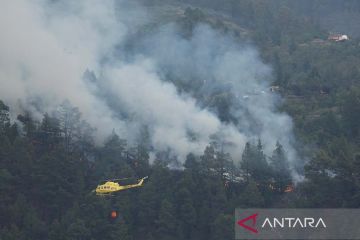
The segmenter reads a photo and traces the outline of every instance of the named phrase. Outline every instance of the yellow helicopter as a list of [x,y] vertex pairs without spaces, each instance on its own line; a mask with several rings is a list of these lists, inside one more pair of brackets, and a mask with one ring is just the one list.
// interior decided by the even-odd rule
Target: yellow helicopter
[[96,194],[97,195],[101,195],[103,196],[110,195],[115,192],[126,190],[132,188],[140,187],[143,186],[144,180],[148,178],[148,176],[145,177],[138,180],[138,183],[134,184],[125,185],[121,185],[116,181],[121,180],[123,179],[115,179],[106,181],[105,183],[97,186],[95,190]]

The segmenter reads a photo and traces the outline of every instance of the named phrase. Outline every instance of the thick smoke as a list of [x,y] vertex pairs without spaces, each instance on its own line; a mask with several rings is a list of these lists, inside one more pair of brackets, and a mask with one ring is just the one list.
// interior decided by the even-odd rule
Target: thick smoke
[[126,28],[122,23],[117,21],[115,14],[112,10],[112,4],[95,1],[71,1],[71,3],[52,5],[45,1],[36,1],[16,0],[1,3],[0,14],[0,28],[1,32],[0,45],[0,96],[17,114],[20,110],[19,105],[28,110],[32,110],[33,115],[40,118],[43,112],[38,112],[32,103],[41,99],[42,105],[42,111],[50,112],[55,109],[64,99],[68,99],[74,105],[80,108],[86,120],[99,129],[98,133],[101,139],[112,132],[113,127],[124,128],[124,123],[120,120],[112,117],[112,112],[101,99],[98,99],[89,92],[88,87],[82,80],[83,73],[87,69],[99,70],[101,60],[110,52],[113,47],[126,33]]
[[[176,85],[190,85],[191,87],[188,93],[195,96],[199,99],[199,92],[202,97],[216,97],[217,92],[228,94],[230,100],[227,104],[231,106],[230,113],[236,120],[234,124],[238,131],[223,131],[223,140],[232,142],[228,134],[241,132],[240,141],[235,143],[235,149],[231,147],[227,149],[236,157],[242,150],[241,142],[248,141],[256,142],[259,138],[263,142],[265,152],[270,155],[278,140],[284,146],[288,158],[293,166],[297,163],[298,157],[293,145],[292,120],[288,115],[277,111],[277,105],[280,101],[279,96],[270,91],[271,68],[262,62],[257,51],[249,44],[241,45],[229,36],[223,36],[207,26],[200,25],[194,30],[191,39],[180,37],[175,26],[170,26],[163,27],[156,33],[142,41],[139,47],[139,52],[144,53],[156,63],[158,74],[165,81],[171,78]],[[216,109],[211,111],[216,113]]]
[[[190,39],[180,36],[176,27],[171,25],[163,27],[159,31],[133,42],[131,51],[126,50],[126,44],[138,29],[146,23],[146,13],[138,6],[125,2],[99,1],[64,1],[65,3],[38,1],[15,0],[2,3],[0,10],[0,28],[2,35],[0,42],[0,98],[10,105],[15,114],[21,111],[21,107],[31,111],[34,116],[40,118],[44,112],[52,112],[65,98],[80,109],[85,120],[97,129],[97,138],[100,143],[114,129],[123,137],[130,139],[135,135],[140,126],[147,125],[151,135],[151,143],[156,150],[171,150],[181,161],[190,152],[201,154],[213,135],[217,134],[222,140],[231,143],[228,149],[238,160],[246,141],[253,141],[259,138],[263,141],[266,153],[270,153],[278,140],[287,150],[288,158],[294,163],[298,157],[292,145],[292,122],[288,116],[276,111],[277,96],[268,91],[271,69],[261,61],[256,50],[249,46],[241,46],[229,37],[221,36],[214,30],[206,26],[198,26]],[[231,94],[230,112],[235,121],[220,121],[217,111],[207,106],[204,98],[214,95],[220,89]],[[42,103],[41,111],[35,108],[34,101]],[[179,86],[193,86],[188,88]]]

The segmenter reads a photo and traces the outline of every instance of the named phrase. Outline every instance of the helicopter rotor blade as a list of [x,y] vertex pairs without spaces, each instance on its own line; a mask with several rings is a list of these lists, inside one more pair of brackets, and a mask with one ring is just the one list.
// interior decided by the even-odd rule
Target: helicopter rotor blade
[[133,179],[131,178],[120,178],[116,179],[112,179],[104,180],[105,181],[118,181],[122,180]]

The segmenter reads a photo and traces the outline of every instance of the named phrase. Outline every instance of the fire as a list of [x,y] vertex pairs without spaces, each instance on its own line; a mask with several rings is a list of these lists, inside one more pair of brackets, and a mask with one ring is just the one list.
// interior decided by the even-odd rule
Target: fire
[[112,219],[115,219],[117,216],[117,212],[116,211],[112,211],[110,216],[111,216]]
[[286,187],[284,191],[285,193],[292,192],[293,192],[294,188],[293,185],[290,185],[286,186]]

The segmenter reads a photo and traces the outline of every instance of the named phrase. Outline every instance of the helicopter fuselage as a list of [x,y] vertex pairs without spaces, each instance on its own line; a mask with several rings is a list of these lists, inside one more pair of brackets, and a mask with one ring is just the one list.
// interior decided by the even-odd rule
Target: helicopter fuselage
[[126,185],[120,185],[120,184],[116,182],[110,181],[105,182],[104,184],[98,185],[95,191],[97,195],[109,195],[112,193],[137,187],[141,187],[142,186],[145,179],[147,179],[147,177],[143,177],[145,178],[140,179],[138,183],[134,184]]

